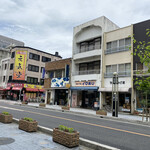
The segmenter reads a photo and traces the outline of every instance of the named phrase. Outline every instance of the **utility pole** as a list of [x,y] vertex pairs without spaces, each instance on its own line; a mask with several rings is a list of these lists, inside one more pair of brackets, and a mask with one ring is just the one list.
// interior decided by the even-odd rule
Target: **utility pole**
[[112,84],[112,116],[117,117],[118,117],[118,103],[119,105],[118,98],[118,83],[119,85],[118,78],[118,73],[116,72],[113,73]]

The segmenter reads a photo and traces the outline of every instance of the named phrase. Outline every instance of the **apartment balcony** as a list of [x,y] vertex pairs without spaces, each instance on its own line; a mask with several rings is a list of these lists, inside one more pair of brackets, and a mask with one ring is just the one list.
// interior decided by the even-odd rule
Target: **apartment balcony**
[[83,71],[77,71],[72,74],[73,76],[78,75],[83,75],[96,74],[100,74],[100,70],[85,70]]
[[101,55],[101,51],[103,50],[99,49],[93,49],[95,50],[90,50],[80,51],[78,50],[74,51],[74,55],[73,58],[75,60],[87,58],[92,57],[96,57]]
[[133,70],[133,76],[141,76],[139,77],[144,76],[150,76],[150,71],[149,73],[148,69],[144,70]]
[[85,71],[78,71],[73,73],[72,76],[72,86],[75,86],[75,82],[80,81],[86,81],[84,80],[89,81],[98,81],[96,83],[98,84],[95,86],[99,86],[101,77],[100,70],[87,70]]
[[[118,72],[118,77],[130,77],[131,75],[131,71],[125,71],[121,72]],[[109,72],[111,73],[104,73],[104,77],[107,78],[112,78],[113,76],[113,72]]]
[[121,52],[126,51],[128,51],[130,46],[132,45],[123,45],[125,46],[115,47],[117,48],[112,48],[105,50],[105,54],[109,54]]

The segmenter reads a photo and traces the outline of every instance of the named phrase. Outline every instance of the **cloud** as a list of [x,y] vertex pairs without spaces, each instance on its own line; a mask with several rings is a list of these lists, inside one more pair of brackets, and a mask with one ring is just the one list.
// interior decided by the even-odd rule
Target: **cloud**
[[58,51],[64,58],[72,56],[72,43],[73,27],[74,27],[87,21],[94,19],[103,15],[107,17],[119,26],[122,27],[138,22],[146,20],[150,18],[150,4],[148,0],[137,1],[135,0],[104,0],[106,1],[98,0],[54,0],[56,1],[50,0],[1,0],[0,3],[1,8],[0,9],[0,34],[6,36],[25,42],[25,45],[38,49],[52,53]]

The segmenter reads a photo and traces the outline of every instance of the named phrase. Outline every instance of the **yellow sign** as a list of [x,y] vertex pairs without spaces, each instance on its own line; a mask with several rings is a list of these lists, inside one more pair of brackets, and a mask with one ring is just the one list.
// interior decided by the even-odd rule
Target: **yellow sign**
[[16,51],[15,62],[13,76],[13,80],[25,80],[25,76],[26,66],[27,55],[27,51],[17,50]]
[[40,85],[28,84],[24,84],[24,88],[39,89],[43,89],[44,87]]

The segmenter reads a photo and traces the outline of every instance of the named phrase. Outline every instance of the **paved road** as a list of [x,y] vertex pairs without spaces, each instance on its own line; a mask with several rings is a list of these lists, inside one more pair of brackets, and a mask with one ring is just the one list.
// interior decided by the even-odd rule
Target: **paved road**
[[44,126],[50,128],[58,127],[60,125],[65,125],[74,128],[80,132],[80,137],[81,137],[97,142],[125,150],[150,150],[150,126],[140,125],[116,121],[111,120],[102,118],[86,116],[86,115],[73,114],[68,112],[62,112],[58,111],[39,108],[31,107],[16,105],[12,105],[0,102],[0,112],[5,111],[7,111],[13,114],[13,117],[19,119],[25,117],[30,117],[38,121],[39,125]]

